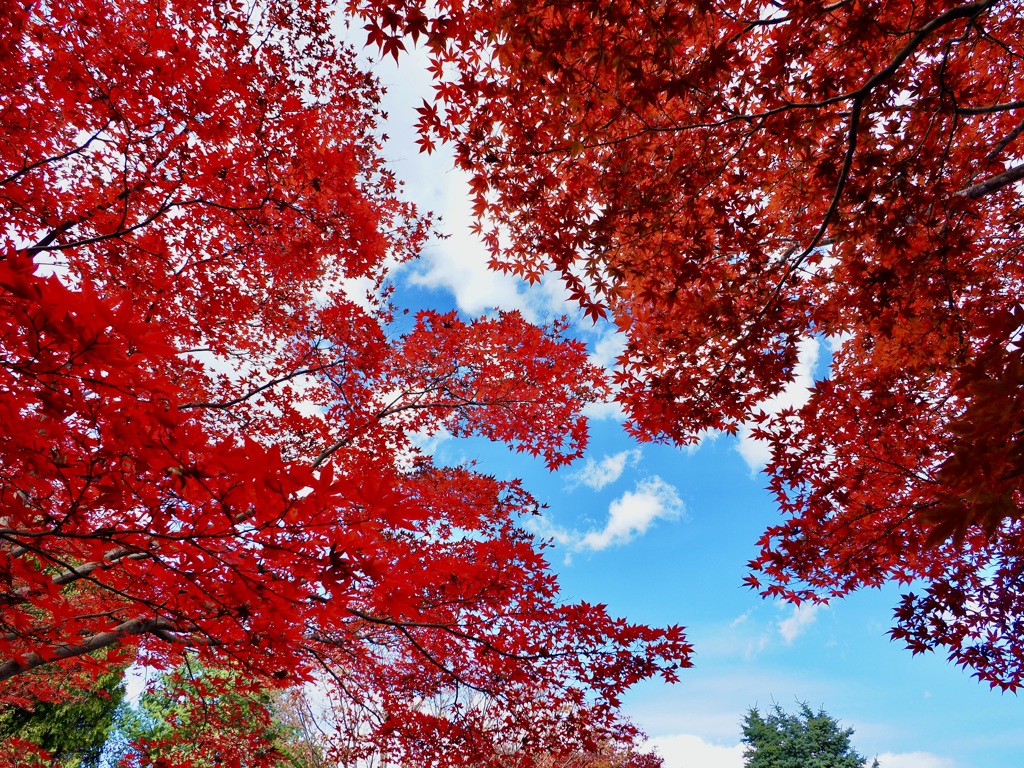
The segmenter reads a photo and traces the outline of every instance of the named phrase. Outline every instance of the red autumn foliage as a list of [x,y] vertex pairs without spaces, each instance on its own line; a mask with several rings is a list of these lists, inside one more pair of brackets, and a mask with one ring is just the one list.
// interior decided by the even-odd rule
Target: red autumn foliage
[[515,521],[537,505],[522,488],[466,468],[438,468],[412,444],[416,432],[484,435],[558,466],[581,454],[587,440],[581,407],[606,395],[607,383],[561,326],[535,327],[514,313],[472,321],[425,311],[403,332],[388,300],[386,262],[415,255],[430,224],[398,196],[397,182],[383,165],[375,124],[379,87],[331,32],[329,7],[317,1],[115,3],[101,0],[46,4],[5,1],[0,11],[0,441],[0,679],[53,663],[89,667],[98,648],[123,661],[139,648],[154,663],[174,663],[183,648],[197,648],[213,662],[229,658],[265,680],[292,683],[321,670],[347,695],[388,704],[389,717],[360,733],[368,740],[405,736],[410,753],[441,764],[488,757],[456,706],[422,713],[418,700],[476,692],[495,698],[502,727],[547,742],[632,734],[615,716],[618,696],[634,682],[688,665],[689,648],[679,628],[655,629],[615,620],[600,606],[562,604],[540,547]]
[[[731,431],[750,421],[773,451],[767,472],[785,520],[765,532],[749,583],[767,595],[821,601],[889,581],[915,585],[897,611],[893,635],[916,652],[938,647],[994,686],[1015,689],[1023,683],[1024,572],[1021,307],[1024,152],[1024,11],[1019,0],[814,2],[613,0],[537,3],[520,0],[351,0],[384,50],[405,36],[425,35],[436,83],[435,100],[419,111],[424,141],[452,141],[461,166],[472,174],[477,219],[498,267],[533,281],[553,270],[589,316],[611,316],[628,337],[615,380],[633,432],[646,439],[694,442],[705,429]],[[758,406],[792,380],[801,339],[833,339],[832,364],[803,407],[768,416]]]
[[[291,726],[291,737],[287,745],[288,753],[320,756],[323,765],[354,765],[383,760],[388,764],[415,767],[417,756],[401,748],[401,744],[389,739],[373,746],[352,738],[369,721],[386,717],[386,707],[383,702],[332,700],[309,696],[294,690],[274,703],[275,721]],[[495,768],[663,768],[663,759],[654,752],[641,751],[635,744],[609,740],[596,733],[589,741],[538,743],[529,734],[500,727],[500,710],[488,697],[479,695],[460,702],[460,716],[475,720],[474,730],[480,737],[494,741],[487,749],[494,759],[486,764]],[[560,717],[584,727],[589,718],[585,709],[542,712],[544,703],[538,702],[536,715],[552,723]],[[422,706],[424,710],[438,706],[441,702],[425,700]]]

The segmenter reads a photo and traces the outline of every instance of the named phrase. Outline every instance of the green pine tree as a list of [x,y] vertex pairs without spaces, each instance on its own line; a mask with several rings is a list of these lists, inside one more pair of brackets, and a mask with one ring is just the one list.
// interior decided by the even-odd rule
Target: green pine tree
[[[850,742],[854,729],[845,729],[822,709],[815,714],[806,703],[801,703],[798,713],[788,714],[777,704],[763,716],[755,707],[749,710],[742,724],[743,742],[746,746],[744,756],[746,768],[865,768],[868,761],[854,750]],[[878,768],[877,759],[871,768]]]

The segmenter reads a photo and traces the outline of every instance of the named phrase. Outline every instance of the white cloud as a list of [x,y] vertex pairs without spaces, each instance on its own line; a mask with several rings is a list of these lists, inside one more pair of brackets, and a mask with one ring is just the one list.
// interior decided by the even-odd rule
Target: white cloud
[[952,768],[955,764],[952,759],[938,756],[927,752],[916,751],[907,753],[896,753],[886,752],[877,756],[880,768]]
[[750,661],[756,658],[768,646],[771,641],[771,636],[765,632],[758,635],[747,640],[743,653],[743,660]]
[[627,417],[626,413],[621,404],[613,400],[594,403],[589,403],[584,406],[582,412],[587,418],[595,420],[610,420],[622,423],[626,421]]
[[334,284],[324,285],[317,293],[316,297],[319,303],[325,302],[331,290],[340,289],[346,298],[358,307],[371,314],[377,311],[381,305],[379,291],[374,279],[368,276],[343,279]]
[[834,355],[840,351],[846,342],[854,338],[854,334],[847,332],[841,332],[826,339],[829,348],[830,354]]
[[654,747],[664,759],[664,768],[743,768],[743,745],[727,746],[716,745],[692,734],[678,734],[652,738],[647,743],[647,747]]
[[529,320],[537,319],[528,299],[520,290],[522,285],[516,278],[489,269],[487,255],[480,243],[468,233],[469,219],[468,212],[452,210],[461,204],[453,200],[455,189],[465,197],[465,186],[459,179],[442,192],[444,202],[438,204],[448,212],[442,227],[451,237],[424,250],[409,277],[411,284],[423,287],[446,290],[453,295],[459,308],[468,314],[478,315],[493,309],[518,310]]
[[778,623],[778,629],[786,645],[790,645],[814,623],[820,606],[812,603],[804,603],[794,607],[792,615]]
[[635,467],[641,457],[641,452],[636,449],[618,452],[613,455],[606,455],[599,462],[588,457],[584,465],[571,473],[568,477],[571,487],[576,487],[584,485],[594,490],[599,490],[617,481],[621,476],[627,465]]
[[751,614],[751,610],[748,610],[730,622],[729,627],[731,630],[747,622]]
[[638,535],[643,535],[651,524],[658,519],[674,519],[683,515],[683,504],[675,488],[667,484],[660,477],[654,476],[637,484],[634,491],[629,492],[610,503],[608,520],[602,530],[589,532],[580,540],[577,548],[599,551],[613,545],[625,544]]
[[[793,379],[780,394],[761,404],[760,409],[769,414],[776,414],[786,408],[798,408],[806,403],[810,395],[810,390],[814,383],[813,373],[819,357],[820,345],[816,339],[802,339],[798,346],[798,362],[793,373]],[[748,422],[741,425],[739,431],[739,441],[737,449],[751,470],[756,472],[765,466],[770,459],[770,451],[767,444],[752,437],[754,423]]]
[[[604,321],[599,323],[592,329],[588,329],[585,323],[580,330],[590,330],[597,335],[597,339],[593,344],[593,350],[589,356],[589,361],[594,365],[607,371],[613,370],[616,365],[616,359],[625,347],[625,335],[611,322]],[[585,406],[583,412],[588,418],[596,420],[611,420],[621,423],[625,422],[627,418],[626,412],[621,403],[612,399],[602,402],[590,403]]]
[[[434,97],[426,49],[420,46],[404,54],[400,71],[390,57],[373,58],[373,68],[386,89],[381,106],[388,118],[381,124],[387,136],[384,151],[389,164],[398,170],[404,184],[403,197],[414,202],[421,212],[443,213],[443,218],[435,221],[435,228],[443,237],[428,244],[404,274],[411,284],[424,288],[443,290],[453,295],[459,309],[471,315],[482,314],[494,309],[519,310],[528,320],[535,322],[552,313],[564,314],[567,294],[560,280],[554,275],[548,275],[537,285],[531,286],[514,276],[488,268],[489,255],[482,241],[470,231],[473,221],[468,174],[455,167],[453,147],[439,143],[431,155],[420,152],[415,142],[418,137],[414,127],[418,118],[415,109]],[[349,34],[357,48],[361,48],[365,38],[360,30]]]
[[563,559],[564,565],[568,566],[573,563],[573,550],[578,548],[579,535],[575,532],[553,524],[546,517],[531,517],[524,522],[524,526],[532,533],[544,540],[550,540],[561,547],[565,547]]
[[442,428],[429,432],[422,430],[416,432],[409,435],[410,442],[424,454],[430,456],[434,455],[441,444],[453,438],[450,432]]
[[601,551],[611,546],[627,544],[637,536],[645,534],[651,524],[660,519],[678,519],[684,515],[684,505],[675,488],[655,475],[636,484],[635,489],[612,501],[609,507],[608,519],[602,529],[585,532],[565,528],[554,524],[547,517],[531,517],[524,523],[532,533],[566,547],[571,551],[565,558],[566,565],[571,562],[571,552],[584,550]]
[[409,182],[405,193],[416,198],[422,209],[444,211],[444,219],[437,223],[437,229],[445,235],[444,239],[432,243],[424,249],[408,275],[409,282],[420,287],[445,290],[453,295],[459,308],[473,316],[493,309],[520,310],[529,315],[529,303],[521,291],[521,282],[512,276],[488,268],[488,256],[482,243],[469,231],[472,221],[466,173],[455,169],[450,148],[442,147],[431,156],[419,155],[402,159],[402,172]]
[[603,368],[610,369],[616,365],[617,358],[625,348],[626,336],[613,324],[608,321],[604,332],[595,343],[593,352],[590,356],[590,360],[593,364]]

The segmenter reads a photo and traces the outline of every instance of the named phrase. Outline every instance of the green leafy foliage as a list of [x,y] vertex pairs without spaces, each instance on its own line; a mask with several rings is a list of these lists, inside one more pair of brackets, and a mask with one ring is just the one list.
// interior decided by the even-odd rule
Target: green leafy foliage
[[188,661],[177,669],[161,676],[142,696],[136,708],[123,707],[119,715],[117,743],[110,751],[119,752],[119,764],[125,768],[164,768],[170,766],[206,768],[228,764],[246,768],[306,768],[311,763],[303,757],[295,757],[289,745],[294,739],[294,728],[276,716],[275,702],[280,692],[268,689],[234,669],[205,667],[196,661]]
[[[122,683],[125,670],[121,667],[100,675],[91,690],[68,689],[65,698],[59,701],[25,701],[0,707],[0,740],[14,752],[20,743],[28,742],[45,752],[44,758],[53,766],[64,768],[92,768],[99,766],[103,751],[115,721],[115,714],[122,703],[125,693]],[[0,748],[0,759],[4,754]]]

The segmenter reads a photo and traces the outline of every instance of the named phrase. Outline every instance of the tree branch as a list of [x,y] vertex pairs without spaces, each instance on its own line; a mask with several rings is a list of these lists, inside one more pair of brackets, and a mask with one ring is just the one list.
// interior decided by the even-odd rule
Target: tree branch
[[178,410],[183,410],[199,408],[207,408],[224,410],[239,404],[279,384],[285,383],[304,375],[311,375],[338,365],[341,362],[336,360],[316,366],[303,368],[277,378],[268,381],[230,400],[222,402],[191,402],[180,405]]
[[997,142],[985,159],[990,162],[994,162],[1002,151],[1012,142],[1024,132],[1024,120],[1022,120],[1013,130]]
[[0,664],[0,681],[6,680],[14,676],[51,662],[81,656],[112,645],[129,636],[138,635],[157,631],[164,634],[175,631],[173,627],[166,619],[159,618],[145,619],[136,618],[126,621],[105,632],[101,632],[88,637],[82,642],[76,645],[61,645],[56,647],[48,658],[35,652],[31,652],[20,657]]
[[956,112],[960,114],[975,115],[987,114],[1024,108],[1024,100],[1017,101],[978,107],[967,107],[957,108]]
[[974,200],[996,191],[1006,186],[1024,178],[1024,162],[986,180],[956,192],[955,196],[968,198]]
[[[70,566],[64,571],[53,576],[52,583],[57,586],[63,586],[88,577],[97,569],[105,570],[113,567],[127,560],[143,560],[153,557],[152,553],[135,551],[120,548],[111,551],[103,561],[92,561],[76,566]],[[0,595],[0,605],[16,605],[28,601],[36,592],[28,588],[24,588],[4,595]],[[25,551],[37,551],[33,549]]]
[[100,136],[109,126],[112,121],[108,119],[106,123],[94,133],[83,143],[70,149],[63,153],[50,157],[46,157],[29,164],[25,164],[17,171],[1,179],[0,180],[0,185],[4,185],[17,180],[28,173],[37,168],[66,159],[74,155],[85,151],[94,141],[98,140]]

